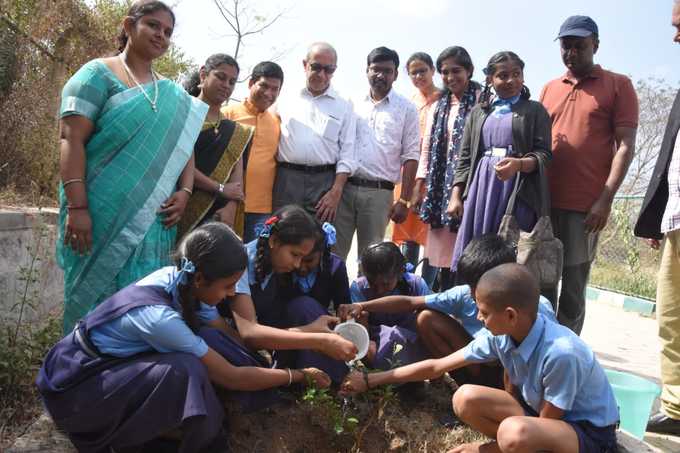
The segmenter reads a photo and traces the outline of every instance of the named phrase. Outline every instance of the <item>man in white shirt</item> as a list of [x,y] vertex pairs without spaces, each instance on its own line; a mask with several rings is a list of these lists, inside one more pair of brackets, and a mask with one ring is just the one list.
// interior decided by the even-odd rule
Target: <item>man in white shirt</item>
[[[411,102],[391,89],[398,73],[399,58],[396,52],[383,46],[372,50],[367,59],[367,76],[370,87],[370,93],[353,103],[357,119],[356,154],[357,158],[357,169],[349,179],[342,196],[336,219],[337,238],[336,253],[343,258],[347,258],[354,233],[357,232],[359,257],[369,244],[383,240],[386,227],[390,219],[399,224],[406,219],[419,156],[420,141],[417,109]],[[400,179],[400,172],[402,183],[399,201],[393,202],[393,188]]]
[[340,96],[329,86],[337,65],[337,53],[331,45],[326,43],[314,43],[310,47],[303,62],[306,78],[306,88],[281,101],[277,108],[281,121],[281,132],[277,156],[277,172],[273,192],[273,210],[289,204],[299,204],[322,221],[333,221],[348,177],[356,167],[354,146],[356,123],[351,104]]

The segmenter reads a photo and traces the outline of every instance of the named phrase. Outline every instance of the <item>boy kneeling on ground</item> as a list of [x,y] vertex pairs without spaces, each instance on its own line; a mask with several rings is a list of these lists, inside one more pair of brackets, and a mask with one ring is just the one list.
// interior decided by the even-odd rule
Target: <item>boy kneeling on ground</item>
[[548,451],[556,453],[604,453],[617,451],[615,431],[619,416],[613,392],[602,369],[590,348],[570,330],[538,314],[539,289],[536,280],[524,266],[513,263],[497,266],[483,275],[474,291],[480,318],[492,334],[476,338],[463,349],[443,358],[427,360],[384,372],[367,374],[355,371],[348,375],[341,387],[346,394],[359,393],[376,386],[437,378],[446,372],[474,363],[499,360],[506,371],[511,385],[505,390],[475,385],[463,385],[453,396],[453,408],[457,416],[471,427],[496,440],[483,444],[466,444],[453,449],[451,453]]

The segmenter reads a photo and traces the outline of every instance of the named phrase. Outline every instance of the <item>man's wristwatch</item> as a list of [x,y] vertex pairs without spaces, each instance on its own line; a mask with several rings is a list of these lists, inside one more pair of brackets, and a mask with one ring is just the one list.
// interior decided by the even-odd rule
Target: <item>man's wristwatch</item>
[[397,202],[400,203],[404,204],[407,209],[408,209],[412,206],[411,205],[410,201],[404,200],[403,198],[399,198]]
[[225,184],[219,183],[217,192],[221,195],[225,194],[224,193]]

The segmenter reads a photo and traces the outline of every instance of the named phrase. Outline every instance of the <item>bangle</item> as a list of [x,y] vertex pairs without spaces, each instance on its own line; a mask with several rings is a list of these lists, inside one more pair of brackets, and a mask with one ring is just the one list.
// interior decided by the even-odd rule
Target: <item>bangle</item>
[[363,376],[365,384],[366,384],[366,388],[369,389],[371,388],[369,383],[368,372],[365,367],[364,369],[363,367],[362,372]]
[[181,189],[180,190],[185,192],[189,194],[190,195],[194,194],[193,193],[191,189],[187,187],[181,187]]
[[290,368],[285,369],[287,370],[289,378],[288,384],[286,385],[290,386],[291,385],[293,380],[293,376],[292,372]]
[[405,205],[407,209],[410,208],[411,203],[408,201],[400,197],[397,202]]
[[79,210],[88,209],[88,205],[86,204],[82,205],[67,205],[66,208],[68,210]]
[[76,183],[85,183],[84,179],[80,178],[73,178],[75,179],[70,179],[62,183],[63,188],[66,188],[69,184]]

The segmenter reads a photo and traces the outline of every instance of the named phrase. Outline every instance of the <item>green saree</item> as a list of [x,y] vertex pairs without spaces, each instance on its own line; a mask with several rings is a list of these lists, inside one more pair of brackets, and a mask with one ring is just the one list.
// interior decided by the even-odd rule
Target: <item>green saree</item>
[[[85,65],[68,81],[63,90],[60,116],[81,115],[91,120],[96,127],[86,146],[86,182],[89,210],[93,226],[93,248],[87,256],[80,256],[63,244],[67,203],[62,186],[59,187],[60,209],[57,261],[64,270],[64,332],[70,331],[78,320],[102,301],[117,291],[169,263],[176,236],[176,228],[165,229],[157,212],[162,203],[175,191],[179,176],[192,154],[194,144],[207,111],[207,105],[187,94],[181,87],[169,80],[158,80],[158,111],[154,112],[138,87],[129,88],[120,81],[102,61],[94,60]],[[150,83],[144,86],[148,93],[153,89]]]
[[[246,151],[251,141],[254,129],[227,119],[222,119],[216,132],[212,124],[205,123],[194,148],[195,164],[196,168],[210,178],[223,184],[227,183],[236,165]],[[215,194],[195,189],[188,203],[179,225],[178,236],[181,237],[202,223],[212,218],[216,211],[225,205],[226,201]],[[241,236],[243,232],[244,205],[242,201],[238,207],[234,225],[235,232]]]

